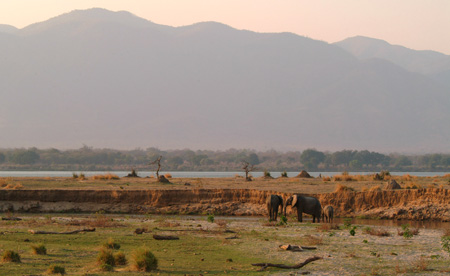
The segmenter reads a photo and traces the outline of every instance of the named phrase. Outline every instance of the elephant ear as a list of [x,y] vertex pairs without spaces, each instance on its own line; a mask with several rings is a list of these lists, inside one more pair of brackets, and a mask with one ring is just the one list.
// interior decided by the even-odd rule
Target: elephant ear
[[290,206],[294,207],[296,205],[297,201],[297,195],[293,195],[292,198],[293,198],[292,205]]

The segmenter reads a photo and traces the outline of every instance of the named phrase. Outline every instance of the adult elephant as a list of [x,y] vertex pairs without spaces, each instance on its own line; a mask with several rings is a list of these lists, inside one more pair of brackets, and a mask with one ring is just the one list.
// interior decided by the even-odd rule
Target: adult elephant
[[294,195],[289,197],[286,201],[284,212],[285,214],[286,212],[286,207],[291,204],[292,208],[296,207],[297,209],[298,221],[302,223],[302,213],[306,213],[307,214],[312,215],[314,224],[317,217],[317,222],[320,222],[321,212],[322,214],[322,208],[320,203],[318,199],[314,197],[303,196],[298,194],[294,194]]
[[334,213],[334,208],[332,206],[328,205],[324,207],[323,206],[322,215],[322,219],[324,222],[328,222],[331,223],[333,219]]
[[273,195],[273,194],[268,196],[266,201],[268,213],[269,213],[269,221],[275,220],[276,221],[277,220],[278,210],[281,205],[281,210],[283,210],[283,198],[279,195]]

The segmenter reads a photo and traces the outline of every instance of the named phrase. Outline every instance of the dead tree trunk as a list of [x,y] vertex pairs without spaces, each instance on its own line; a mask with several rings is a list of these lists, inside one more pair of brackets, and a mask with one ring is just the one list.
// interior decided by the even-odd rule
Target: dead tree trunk
[[244,161],[243,164],[242,170],[243,168],[245,172],[245,180],[248,181],[252,181],[251,177],[248,176],[251,171],[253,170],[254,166],[255,165],[252,165],[248,162]]

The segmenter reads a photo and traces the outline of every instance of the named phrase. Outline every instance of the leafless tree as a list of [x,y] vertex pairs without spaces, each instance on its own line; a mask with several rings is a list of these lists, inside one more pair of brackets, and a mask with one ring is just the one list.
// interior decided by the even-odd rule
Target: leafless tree
[[252,181],[251,177],[248,176],[250,171],[251,172],[254,168],[254,165],[253,165],[246,161],[243,161],[243,165],[242,169],[245,170],[245,177],[246,181]]
[[162,156],[159,156],[156,160],[150,163],[149,165],[157,164],[158,166],[156,172],[156,177],[158,181],[160,179],[159,174],[159,172],[161,168],[161,162]]

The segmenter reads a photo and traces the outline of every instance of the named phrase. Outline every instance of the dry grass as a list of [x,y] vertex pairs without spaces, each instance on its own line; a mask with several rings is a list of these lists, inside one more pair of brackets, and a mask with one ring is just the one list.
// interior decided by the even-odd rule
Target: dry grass
[[335,193],[348,192],[352,192],[355,190],[352,188],[344,185],[338,184],[336,186]]
[[158,226],[163,227],[179,227],[180,225],[180,223],[176,222],[162,221],[158,223]]
[[323,177],[322,176],[322,181],[327,182],[331,181],[331,177],[327,176]]
[[322,245],[324,244],[323,237],[321,236],[305,235],[304,238],[303,238],[307,245]]
[[443,236],[450,236],[450,228],[447,228],[445,229],[444,230]]
[[119,176],[118,176],[114,174],[108,173],[109,174],[101,175],[96,175],[92,176],[92,179],[95,180],[118,180],[120,179]]
[[322,223],[321,225],[317,226],[317,230],[321,232],[327,232],[331,230],[339,230],[339,226],[338,224],[328,223]]
[[422,186],[414,182],[407,182],[404,186],[405,189],[422,189]]
[[168,179],[172,178],[172,175],[170,173],[166,173],[165,175],[164,173],[164,177]]
[[380,186],[378,185],[374,186],[369,189],[369,192],[380,191],[382,190]]
[[215,222],[219,227],[224,228],[227,226],[227,221],[222,219],[218,219],[220,220],[215,220]]
[[350,175],[340,174],[342,175],[337,175],[333,176],[333,180],[336,181],[353,181],[357,180],[352,176]]
[[363,229],[363,233],[364,233],[375,236],[382,237],[387,237],[392,236],[388,231],[380,229],[374,229],[370,227],[367,227]]

